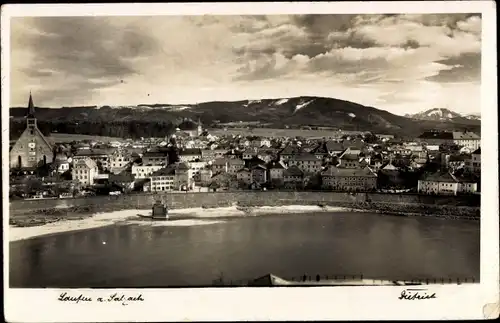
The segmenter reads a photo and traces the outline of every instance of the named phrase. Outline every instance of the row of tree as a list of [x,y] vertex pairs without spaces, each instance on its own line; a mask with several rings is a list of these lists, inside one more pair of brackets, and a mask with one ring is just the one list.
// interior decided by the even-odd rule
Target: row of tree
[[[175,130],[175,126],[172,122],[158,121],[115,121],[111,122],[89,121],[68,122],[56,121],[38,121],[38,127],[44,135],[56,132],[61,133],[89,135],[128,138],[137,139],[141,137],[164,137],[172,134]],[[11,139],[18,138],[26,128],[26,123],[22,120],[10,120],[10,133]]]

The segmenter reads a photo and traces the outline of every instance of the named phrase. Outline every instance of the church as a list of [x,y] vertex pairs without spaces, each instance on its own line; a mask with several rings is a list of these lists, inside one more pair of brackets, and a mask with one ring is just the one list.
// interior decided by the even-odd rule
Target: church
[[33,169],[45,164],[49,164],[52,163],[54,154],[52,145],[37,127],[37,120],[35,114],[35,109],[32,97],[30,92],[27,115],[26,114],[27,127],[14,145],[10,151],[10,168]]

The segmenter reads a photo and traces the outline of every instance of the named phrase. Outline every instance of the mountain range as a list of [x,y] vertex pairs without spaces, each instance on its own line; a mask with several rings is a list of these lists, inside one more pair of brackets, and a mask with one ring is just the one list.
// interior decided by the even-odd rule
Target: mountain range
[[[200,120],[204,125],[209,127],[217,124],[233,122],[252,122],[270,127],[327,126],[345,130],[359,130],[380,133],[415,136],[423,131],[431,129],[462,130],[480,131],[480,121],[467,118],[446,109],[442,109],[438,112],[426,111],[426,113],[409,116],[399,116],[383,110],[347,101],[332,98],[305,96],[300,97],[254,100],[208,102],[196,104],[175,105],[167,104],[143,104],[132,106],[86,106],[54,108],[37,108],[37,118],[48,123],[75,122],[83,121],[96,123],[119,122],[139,122],[144,123],[167,122],[176,125],[188,120]],[[26,113],[26,108],[10,108],[11,120],[20,120]]]
[[477,121],[481,120],[480,114],[474,114],[462,115],[460,114],[445,108],[433,108],[419,113],[413,114],[405,114],[406,117],[418,120],[444,121],[463,123],[467,124],[470,120]]

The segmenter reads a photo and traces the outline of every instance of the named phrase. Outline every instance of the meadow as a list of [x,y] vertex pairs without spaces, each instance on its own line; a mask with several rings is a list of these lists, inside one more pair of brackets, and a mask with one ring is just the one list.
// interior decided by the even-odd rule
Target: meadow
[[90,135],[77,134],[57,133],[51,133],[50,136],[53,140],[55,142],[63,143],[68,142],[77,141],[90,140],[104,142],[123,141],[124,139],[123,138],[113,137],[102,136]]

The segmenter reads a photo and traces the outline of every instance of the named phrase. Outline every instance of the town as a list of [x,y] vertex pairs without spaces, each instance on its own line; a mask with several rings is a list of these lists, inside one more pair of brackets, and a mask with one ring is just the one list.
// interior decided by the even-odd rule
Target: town
[[69,142],[56,142],[49,136],[44,136],[37,126],[36,110],[30,93],[26,117],[26,129],[18,139],[10,143],[10,199],[68,198],[98,195],[117,195],[143,192],[210,192],[240,190],[291,190],[402,193],[445,195],[479,194],[481,162],[480,136],[470,131],[427,131],[412,140],[403,140],[387,134],[374,134],[370,132],[332,130],[331,136],[315,137],[256,136],[218,132],[213,134],[198,121],[176,129],[175,133],[164,138],[125,139],[107,142],[97,140],[81,140]]

